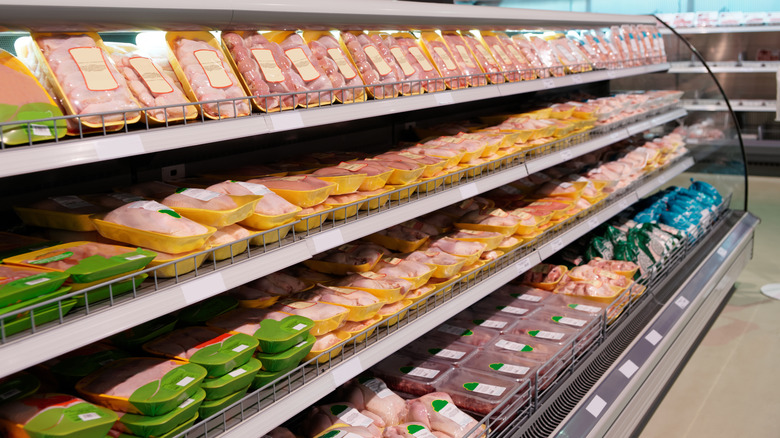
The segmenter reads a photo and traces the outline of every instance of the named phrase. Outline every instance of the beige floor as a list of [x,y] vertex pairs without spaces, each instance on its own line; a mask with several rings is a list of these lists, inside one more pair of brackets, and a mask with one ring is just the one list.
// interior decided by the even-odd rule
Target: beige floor
[[739,277],[734,294],[674,384],[639,438],[674,437],[706,438],[780,437],[780,301],[769,299],[760,293],[759,288],[766,283],[780,283],[780,178],[750,177],[750,210],[762,219],[756,233],[753,259]]

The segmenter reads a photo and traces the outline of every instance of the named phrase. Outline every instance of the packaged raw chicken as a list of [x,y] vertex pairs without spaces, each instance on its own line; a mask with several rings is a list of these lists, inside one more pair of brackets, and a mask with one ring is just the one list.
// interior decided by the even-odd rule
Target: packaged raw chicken
[[442,237],[430,243],[430,248],[440,250],[452,255],[467,258],[466,266],[475,263],[486,249],[487,245],[483,243],[475,241],[465,241],[447,237]]
[[241,224],[256,229],[263,230],[277,227],[293,221],[296,214],[303,209],[289,202],[263,185],[240,181],[229,180],[208,187],[205,189],[214,192],[237,196],[252,195],[263,197],[255,204],[254,214],[242,221]]
[[322,286],[299,295],[302,300],[331,304],[346,308],[349,312],[346,318],[347,321],[364,321],[372,318],[385,303],[384,301],[365,291],[356,289],[351,289],[333,286]]
[[37,122],[31,124],[23,123],[27,120],[42,119],[63,116],[62,112],[55,102],[28,68],[19,60],[4,50],[0,50],[0,103],[8,108],[2,119],[3,123],[17,122],[21,123],[3,125],[0,129],[0,143],[7,145],[13,145],[64,137],[67,131],[66,122],[62,120]]
[[453,56],[441,36],[435,32],[431,31],[424,31],[420,33],[420,42],[426,53],[444,79],[446,86],[450,89],[455,89],[466,88],[469,83],[468,79],[462,75],[464,75],[453,58]]
[[326,198],[336,190],[337,183],[327,182],[312,176],[306,175],[294,175],[296,176],[276,177],[272,177],[248,180],[249,183],[264,185],[275,193],[289,202],[302,208],[309,208],[315,206],[324,202]]
[[467,259],[451,255],[443,251],[435,249],[429,249],[425,251],[416,251],[407,256],[406,259],[411,261],[423,263],[436,269],[431,277],[441,279],[450,279],[457,275],[465,265]]
[[[396,59],[400,59],[398,64],[401,66],[405,76],[405,80],[411,81],[413,80],[420,81],[423,90],[430,92],[445,90],[445,84],[440,75],[429,58],[424,53],[417,39],[410,32],[399,32],[384,37],[384,41],[388,46]],[[412,73],[409,68],[402,64],[403,59],[414,72]],[[412,82],[412,86],[416,85]]]
[[[121,129],[127,123],[136,123],[140,118],[140,112],[124,78],[112,64],[100,37],[95,33],[45,33],[35,32],[31,35],[37,49],[35,53],[51,81],[54,92],[68,114],[83,115],[78,121],[88,128],[105,128],[111,131]],[[69,131],[78,133],[78,128],[70,122]],[[97,116],[92,114],[96,113],[114,113]]]
[[[249,243],[248,239],[253,233],[249,230],[237,224],[231,224],[220,228],[206,241],[205,245],[210,248],[216,248],[213,252],[209,252],[207,256],[208,260],[214,260],[219,261],[233,258],[246,251]],[[232,243],[232,245],[224,246]]]
[[498,232],[506,236],[514,234],[518,227],[521,219],[499,208],[485,210],[477,210],[471,211],[456,221],[456,224],[459,228],[480,231],[485,231]]
[[353,380],[345,389],[345,394],[344,399],[354,405],[357,410],[362,411],[369,411],[382,419],[387,427],[394,426],[402,423],[406,415],[406,404],[404,400],[392,391],[388,389],[385,383],[381,380],[376,378],[362,376]]
[[152,417],[142,415],[123,413],[117,413],[118,419],[108,436],[118,435],[120,437],[129,436],[164,436],[170,434],[175,435],[180,429],[180,425],[191,425],[198,416],[198,410],[204,402],[206,395],[206,391],[200,389],[172,411],[164,415]]
[[557,37],[549,41],[550,44],[559,61],[564,65],[569,73],[579,73],[592,70],[592,66],[588,60],[577,48],[572,45],[571,41],[562,34],[556,34]]
[[369,271],[354,274],[344,278],[335,284],[340,287],[364,291],[369,293],[386,303],[394,303],[399,301],[413,288],[414,284],[409,280],[398,278],[379,273]]
[[301,342],[305,341],[314,324],[310,319],[297,315],[291,315],[281,312],[264,309],[241,308],[235,309],[208,321],[207,325],[222,331],[243,333],[256,337],[259,342],[258,350],[267,353],[277,353],[285,351]]
[[451,368],[450,364],[423,357],[422,358],[414,357],[401,353],[396,353],[385,359],[371,368],[372,373],[383,380],[391,389],[414,396],[420,396],[435,391],[437,382],[444,378]]
[[[401,87],[397,83],[403,78],[399,76],[400,68],[388,48],[381,43],[378,47],[365,33],[358,31],[343,31],[339,33],[341,47],[345,53],[348,53],[353,63],[357,68],[371,96],[378,99],[397,97]],[[393,84],[382,86],[380,84]]]
[[[503,402],[514,391],[520,386],[519,382],[504,376],[499,372],[492,369],[486,372],[460,368],[452,371],[436,384],[436,390],[449,394],[455,405],[466,411],[484,415],[489,413]],[[508,400],[512,403],[518,397],[528,400],[530,399],[530,390],[520,392]]]
[[574,280],[566,275],[555,288],[555,293],[579,296],[598,300],[604,302],[613,302],[618,296],[623,289],[612,286],[605,282],[600,280]]
[[381,429],[385,427],[384,421],[371,412],[366,410],[360,411],[352,404],[348,402],[330,404],[315,406],[309,411],[303,425],[304,433],[306,437],[314,437],[326,430],[337,424],[355,427],[365,427],[375,436],[381,436]]
[[24,223],[34,226],[75,231],[93,231],[95,227],[90,220],[90,215],[107,211],[106,209],[81,197],[73,195],[53,197],[14,207],[16,213]]
[[611,26],[604,34],[608,42],[611,46],[610,48],[616,51],[616,55],[623,63],[624,67],[632,67],[638,65],[630,46],[629,46],[628,42],[622,33],[621,28],[617,26]]
[[51,393],[39,393],[23,399],[9,402],[0,405],[0,430],[9,437],[20,438],[74,436],[89,438],[101,438],[105,436],[117,420],[117,414],[109,409],[94,405],[71,395]]
[[492,83],[496,84],[500,83],[504,83],[506,79],[503,74],[497,74],[503,71],[501,67],[485,45],[479,38],[471,33],[460,31],[459,33],[468,47],[476,62],[487,75],[488,80]]
[[565,73],[563,66],[556,56],[550,43],[540,36],[529,34],[528,35],[524,35],[535,49],[543,65],[548,68],[553,76],[560,77],[564,75]]
[[383,246],[388,249],[400,252],[411,252],[416,250],[426,242],[430,238],[429,234],[423,232],[400,224],[380,231],[371,235],[367,236],[367,240]]
[[407,280],[412,283],[412,290],[421,287],[430,278],[433,273],[434,269],[426,264],[408,260],[392,257],[388,257],[379,262],[373,269],[376,273],[390,277],[398,278]]
[[533,79],[533,72],[524,72],[518,71],[517,61],[513,58],[497,35],[493,32],[483,31],[480,35],[481,42],[488,47],[493,58],[498,65],[500,70],[509,82],[516,82],[525,79]]
[[[405,420],[412,422],[419,422],[431,430],[445,433],[452,437],[477,438],[484,434],[484,425],[479,426],[476,420],[458,408],[449,394],[442,392],[434,392],[412,400],[408,401],[408,412]],[[477,429],[470,433],[475,428]]]
[[520,381],[527,379],[534,380],[536,373],[540,366],[540,362],[525,358],[519,357],[510,351],[505,352],[495,351],[484,351],[479,354],[472,357],[461,365],[462,368],[480,371],[484,373],[490,373],[495,372],[504,377]]
[[298,96],[298,106],[308,107],[331,104],[336,98],[330,90],[335,87],[326,73],[314,59],[311,50],[300,34],[290,31],[276,31],[274,32],[264,32],[263,35],[270,41],[278,44],[286,57],[292,65],[290,77],[295,85],[295,90],[306,93]]
[[441,35],[443,40],[447,46],[453,59],[458,66],[463,75],[467,75],[467,81],[470,86],[479,86],[487,84],[487,79],[463,37],[456,31],[441,31]]
[[606,269],[600,268],[589,264],[574,267],[567,275],[572,279],[577,280],[599,280],[610,285],[623,289],[629,286],[632,280],[624,276]]
[[[179,81],[172,72],[169,72],[135,45],[123,43],[106,43],[107,50],[117,68],[127,82],[129,88],[135,98],[144,110],[144,114],[152,123],[167,123],[179,121],[183,119],[191,120],[197,117],[198,111],[196,106],[188,105],[190,102],[185,94]],[[158,106],[172,106],[164,109],[145,109]]]
[[533,267],[522,275],[522,282],[531,286],[545,290],[553,290],[558,283],[567,272],[567,268],[562,265],[555,265],[543,263]]
[[501,32],[493,32],[503,44],[507,53],[514,63],[524,80],[533,79],[536,77],[535,70],[532,69],[533,64],[526,56],[515,41],[505,33]]
[[378,263],[382,256],[390,252],[386,249],[378,245],[367,243],[362,243],[358,244],[346,244],[329,251],[315,255],[312,259],[304,261],[304,265],[320,272],[344,275],[348,272],[365,272],[369,271]]
[[248,115],[252,112],[246,94],[239,83],[231,67],[226,60],[218,42],[213,35],[205,31],[193,31],[189,32],[166,32],[166,40],[168,45],[170,62],[187,95],[193,101],[212,103],[202,103],[201,109],[206,116],[213,119],[231,118]]
[[200,383],[206,377],[207,371],[198,365],[179,361],[151,358],[128,358],[113,362],[79,381],[75,389],[87,399],[116,411],[153,416],[163,415],[173,410],[199,390]]
[[272,307],[273,310],[293,315],[299,315],[311,319],[314,323],[314,327],[310,330],[310,334],[314,336],[320,336],[332,331],[341,326],[349,314],[349,310],[344,307],[339,306],[322,302],[287,300],[283,300]]
[[450,436],[438,431],[438,435],[434,433],[422,423],[414,422],[408,422],[399,425],[390,427],[385,430],[383,436],[387,438],[409,438],[422,437],[431,438],[435,437],[440,438],[446,438],[445,435]]
[[143,349],[148,353],[199,365],[208,371],[207,377],[219,377],[246,363],[251,357],[258,344],[257,339],[244,333],[223,333],[211,328],[194,326],[176,330],[144,344]]
[[364,84],[355,66],[351,63],[335,37],[327,31],[304,31],[302,36],[309,46],[313,59],[328,76],[335,89],[345,87],[345,89],[333,91],[337,101],[344,103],[349,103],[365,101],[366,97]]

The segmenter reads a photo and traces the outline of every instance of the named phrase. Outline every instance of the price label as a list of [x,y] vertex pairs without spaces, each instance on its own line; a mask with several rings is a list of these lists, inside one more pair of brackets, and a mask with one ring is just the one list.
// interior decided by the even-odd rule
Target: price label
[[202,277],[185,283],[181,285],[182,294],[187,305],[192,304],[220,293],[227,290],[222,274],[218,272],[208,274]]
[[616,77],[616,72],[615,72],[612,70],[608,70],[607,73],[607,77],[610,79],[615,79]]
[[562,238],[558,238],[551,243],[550,246],[553,252],[556,252],[563,248],[564,244]]
[[549,79],[543,79],[543,85],[545,89],[548,89],[555,88],[555,82],[551,79],[547,78]]
[[500,306],[500,311],[507,313],[518,315],[522,315],[526,313],[527,313],[528,309],[512,306],[502,306],[501,308]]
[[471,183],[458,188],[463,200],[468,199],[478,196],[479,192],[476,183]]
[[676,301],[675,299],[675,303],[679,308],[684,309],[690,304],[689,300],[684,297],[679,297]]
[[565,150],[560,153],[562,159],[567,161],[573,158],[573,152],[570,150]]
[[188,377],[185,377],[178,382],[177,381],[177,386],[182,386],[182,387],[187,385],[193,381],[196,380],[192,377]]
[[287,111],[287,112],[276,114],[269,116],[269,120],[271,121],[273,131],[279,131],[292,130],[302,128],[305,126],[300,112],[296,111]]
[[355,356],[338,366],[330,370],[334,380],[335,386],[339,386],[361,373],[364,369],[359,356]]
[[235,370],[228,373],[231,377],[238,377],[238,376],[243,374],[246,373],[246,370],[242,368],[239,368]]
[[628,199],[624,197],[618,203],[618,205],[622,211],[623,210],[625,209],[629,206],[629,202]]
[[451,92],[438,92],[434,94],[435,99],[438,105],[443,105],[455,103]]
[[575,74],[570,76],[571,80],[574,84],[581,84],[583,81],[581,76],[577,74]]
[[610,140],[616,142],[622,139],[622,137],[620,133],[618,132],[614,132],[609,135]]
[[531,266],[531,261],[529,258],[525,258],[516,264],[517,274],[519,275],[527,271]]
[[720,247],[716,252],[718,256],[722,257],[720,258],[725,258],[727,254],[727,250],[724,248]]
[[35,124],[30,124],[31,130],[32,128],[33,135],[40,136],[48,136],[52,135],[51,130],[48,126]]
[[86,413],[77,415],[80,420],[85,422],[88,421],[95,420],[100,418],[102,417],[98,414],[94,412],[90,412]]
[[595,228],[600,225],[600,222],[597,217],[591,217],[587,222],[588,229],[591,230]]
[[665,123],[665,120],[662,118],[658,117],[651,119],[651,122],[653,126],[657,126],[661,125]]
[[314,235],[310,240],[312,244],[314,254],[322,252],[326,250],[340,246],[345,243],[343,236],[340,229],[334,229]]

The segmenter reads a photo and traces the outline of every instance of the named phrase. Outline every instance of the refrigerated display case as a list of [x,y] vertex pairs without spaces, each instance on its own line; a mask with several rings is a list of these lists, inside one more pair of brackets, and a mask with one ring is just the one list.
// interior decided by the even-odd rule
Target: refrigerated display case
[[[747,212],[745,161],[738,132],[732,141],[688,143],[690,153],[645,175],[594,206],[458,278],[440,282],[432,293],[404,306],[377,325],[350,336],[287,373],[274,378],[182,432],[182,436],[262,436],[346,382],[444,322],[660,188],[693,177],[713,184],[728,200],[713,225],[648,280],[647,292],[627,306],[615,322],[588,325],[595,347],[574,347],[564,371],[542,391],[530,385],[518,386],[504,403],[483,419],[494,436],[546,436],[622,435],[633,429],[722,304],[739,271],[749,259],[756,219]],[[638,66],[598,69],[552,77],[347,104],[328,105],[218,120],[201,118],[177,125],[157,126],[146,123],[127,125],[119,132],[82,133],[56,141],[15,146],[2,144],[0,173],[5,217],[0,222],[8,230],[25,231],[11,212],[11,206],[46,197],[102,191],[161,178],[172,182],[190,175],[219,174],[235,163],[261,164],[334,149],[363,152],[385,151],[437,124],[535,109],[541,104],[583,96],[604,96],[624,90],[669,89],[669,64],[659,59],[646,59]],[[381,230],[462,201],[632,137],[667,133],[680,123],[691,124],[687,110],[674,102],[645,108],[626,118],[447,174],[387,190],[383,193],[251,235],[246,252],[227,244],[140,271],[149,278],[136,285],[137,272],[13,311],[34,314],[25,327],[0,318],[0,377],[15,373],[92,343],[162,317]],[[146,1],[126,6],[99,6],[73,0],[57,6],[38,6],[3,0],[0,24],[11,31],[98,30],[107,42],[143,30],[311,28],[485,30],[521,31],[587,29],[626,24],[655,24],[654,17],[514,10],[397,2],[297,2],[293,5],[260,2],[238,6],[189,3],[163,6]],[[62,231],[45,234],[46,239],[67,241],[97,239],[97,235]],[[107,287],[107,299],[91,302],[89,293]],[[73,311],[73,298],[82,298],[83,304]],[[733,118],[719,121],[735,127]]]

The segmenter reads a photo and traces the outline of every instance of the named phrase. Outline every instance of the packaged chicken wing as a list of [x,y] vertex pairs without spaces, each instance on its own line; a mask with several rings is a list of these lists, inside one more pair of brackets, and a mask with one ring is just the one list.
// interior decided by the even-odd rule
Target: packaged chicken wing
[[79,398],[68,395],[51,393],[45,394],[41,393],[19,400],[10,402],[0,405],[0,430],[10,438],[50,438],[75,436],[87,438],[104,438],[117,419],[117,414],[109,409],[91,404]]
[[342,49],[338,41],[330,32],[324,31],[303,30],[302,37],[311,51],[312,61],[317,64],[327,75],[336,91],[333,92],[335,99],[342,103],[349,103],[366,101],[366,94],[364,84],[355,65],[351,63],[348,56]]
[[11,124],[2,126],[0,134],[0,143],[7,145],[14,145],[37,141],[48,140],[65,136],[67,129],[65,120],[54,120],[33,122],[28,125],[25,121],[58,117],[63,115],[60,109],[28,68],[19,60],[4,50],[0,50],[0,103],[4,111],[0,115],[0,123],[21,122],[17,125]]
[[[106,47],[114,64],[127,82],[130,90],[135,98],[144,109],[143,113],[151,123],[163,124],[180,121],[184,119],[191,120],[198,116],[197,106],[191,105],[180,83],[171,70],[159,65],[158,62],[134,45],[125,43],[106,43]],[[168,108],[156,109],[145,109],[151,107],[168,106],[175,105]]]
[[201,105],[201,109],[207,118],[215,119],[232,118],[249,115],[252,110],[244,91],[217,40],[211,33],[204,31],[183,31],[181,32],[167,32],[165,36],[169,52],[169,60],[189,99],[194,102],[210,102]]
[[379,37],[379,45],[372,41],[366,33],[358,31],[339,31],[341,50],[348,55],[351,61],[357,68],[363,81],[367,86],[368,94],[377,99],[393,98],[399,94],[401,87],[399,83],[402,79],[403,72],[388,48],[381,43],[381,37]]
[[[31,36],[34,42],[34,53],[51,82],[54,93],[68,114],[84,116],[80,118],[80,123],[86,128],[114,131],[122,129],[126,123],[136,123],[141,116],[138,106],[124,78],[112,63],[100,37],[95,32],[68,33],[32,32]],[[68,130],[75,134],[79,132],[78,126],[71,122]],[[110,113],[101,115],[91,115],[97,113]]]

